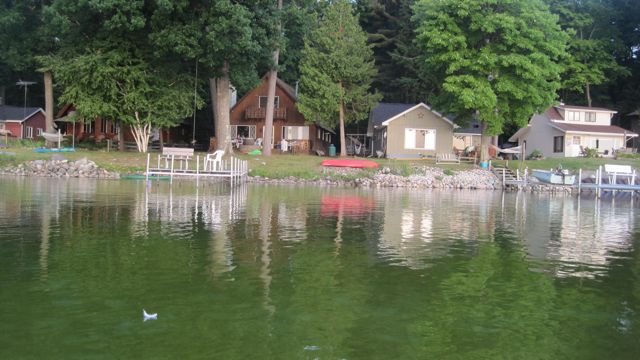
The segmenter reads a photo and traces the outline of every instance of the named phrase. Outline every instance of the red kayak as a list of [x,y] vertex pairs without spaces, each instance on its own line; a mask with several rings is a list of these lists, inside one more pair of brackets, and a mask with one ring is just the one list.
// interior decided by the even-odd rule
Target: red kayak
[[361,168],[378,168],[379,164],[373,161],[368,160],[350,159],[333,159],[329,160],[322,160],[322,166],[329,167],[340,167]]

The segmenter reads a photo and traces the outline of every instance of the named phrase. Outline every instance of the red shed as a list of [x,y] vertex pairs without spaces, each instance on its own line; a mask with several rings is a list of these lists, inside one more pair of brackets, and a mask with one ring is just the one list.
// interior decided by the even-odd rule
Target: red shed
[[45,113],[42,108],[26,107],[21,107],[5,105],[0,105],[0,129],[4,129],[10,131],[12,136],[21,139],[36,139],[45,131],[46,127]]

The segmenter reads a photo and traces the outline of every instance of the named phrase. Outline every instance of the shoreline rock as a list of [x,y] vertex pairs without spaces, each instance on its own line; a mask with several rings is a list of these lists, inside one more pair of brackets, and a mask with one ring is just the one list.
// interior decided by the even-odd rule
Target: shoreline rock
[[41,160],[29,161],[19,165],[0,169],[0,174],[8,175],[23,176],[49,177],[56,178],[85,178],[108,179],[117,179],[120,177],[118,173],[110,172],[100,168],[92,161],[85,158],[76,161],[60,160]]

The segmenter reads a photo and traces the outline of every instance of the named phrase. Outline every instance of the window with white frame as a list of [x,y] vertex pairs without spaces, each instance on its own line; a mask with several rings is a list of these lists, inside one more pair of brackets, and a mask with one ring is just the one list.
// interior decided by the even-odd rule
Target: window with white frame
[[579,136],[573,136],[572,139],[572,144],[575,145],[580,145],[581,143],[581,137]]
[[88,121],[83,124],[83,132],[86,133],[93,133],[93,123],[92,121]]
[[309,126],[282,126],[282,138],[288,140],[309,140]]
[[[259,99],[259,108],[266,108],[268,101],[268,97],[266,96],[260,96]],[[274,99],[274,108],[279,108],[279,96],[275,96]]]
[[405,134],[404,145],[405,149],[435,150],[436,144],[436,129],[425,129],[405,128]]
[[43,129],[41,128],[36,128],[36,136],[42,136],[43,132]]
[[586,113],[585,122],[596,122],[596,113],[594,112],[588,112]]
[[232,125],[230,126],[231,132],[231,137],[232,139],[241,138],[256,139],[256,126],[254,125]]
[[579,121],[580,119],[580,113],[576,111],[567,111],[567,120],[570,121]]
[[103,118],[102,120],[101,118],[101,131],[102,133],[106,133],[107,131],[107,120]]
[[33,138],[33,127],[26,127],[25,130],[25,138]]

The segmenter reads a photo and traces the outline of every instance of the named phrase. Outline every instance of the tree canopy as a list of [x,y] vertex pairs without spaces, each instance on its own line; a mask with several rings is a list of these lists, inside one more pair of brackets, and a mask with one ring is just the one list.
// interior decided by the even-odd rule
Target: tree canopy
[[343,0],[331,3],[317,28],[313,30],[305,40],[305,46],[300,66],[301,74],[301,93],[298,108],[308,120],[317,120],[326,127],[331,128],[339,125],[341,137],[341,156],[346,155],[344,132],[345,123],[361,120],[367,117],[370,109],[377,101],[379,96],[369,92],[371,83],[376,72],[373,62],[372,51],[368,45],[366,35],[358,23],[351,4]]
[[484,134],[499,135],[506,123],[513,122],[523,125],[535,111],[541,111],[556,99],[556,92],[560,86],[560,75],[562,68],[559,61],[564,55],[566,36],[557,23],[557,17],[552,15],[545,4],[538,0],[498,0],[489,2],[482,0],[421,0],[416,3],[415,16],[419,23],[417,40],[424,53],[428,69],[439,76],[441,90],[434,99],[434,103],[461,118],[475,117],[486,126]]

